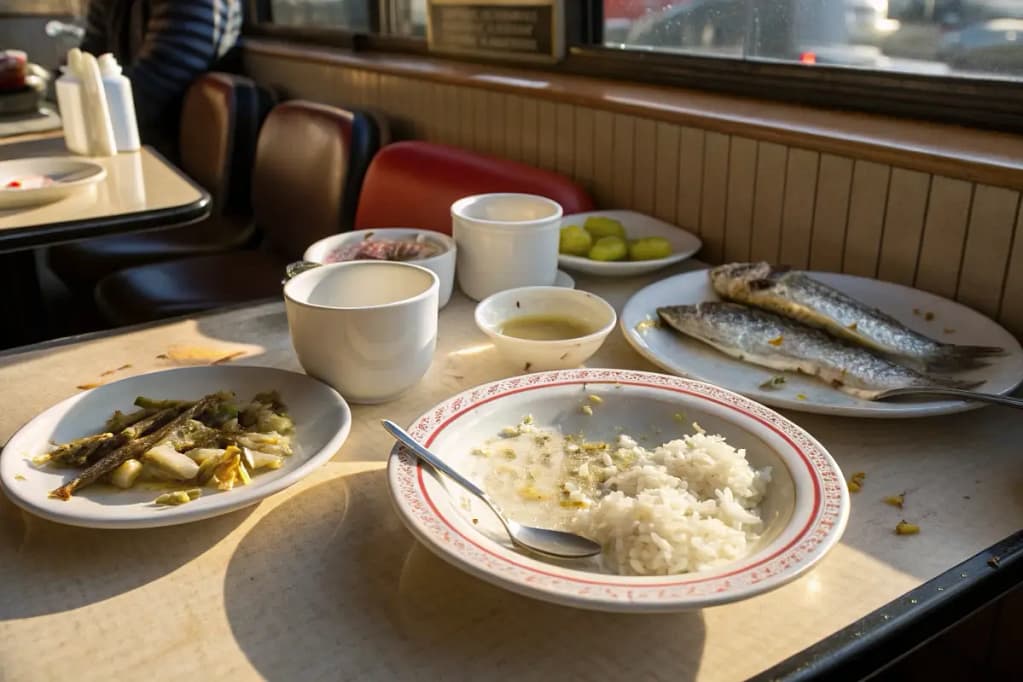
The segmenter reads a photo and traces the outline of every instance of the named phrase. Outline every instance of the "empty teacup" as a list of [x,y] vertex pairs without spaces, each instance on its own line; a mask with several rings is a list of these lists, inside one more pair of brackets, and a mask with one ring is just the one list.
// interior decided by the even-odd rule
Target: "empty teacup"
[[295,275],[284,286],[286,309],[292,342],[300,363],[308,374],[333,386],[349,401],[357,403],[379,403],[394,399],[417,383],[429,369],[436,345],[438,314],[438,276],[428,269],[407,263],[380,261],[351,261],[312,268]]
[[553,285],[557,275],[559,230],[563,209],[556,201],[536,195],[508,193],[469,196],[456,201],[451,207],[453,234],[458,249],[456,273],[460,288],[470,297],[478,301],[500,291],[524,286]]

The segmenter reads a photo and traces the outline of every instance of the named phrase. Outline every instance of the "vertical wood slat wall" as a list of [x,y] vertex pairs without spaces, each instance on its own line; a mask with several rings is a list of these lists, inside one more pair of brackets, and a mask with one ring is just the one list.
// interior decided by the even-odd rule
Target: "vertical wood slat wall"
[[710,262],[756,259],[885,279],[954,298],[1002,321],[1016,336],[1023,336],[1023,219],[1019,188],[997,187],[878,163],[603,110],[481,88],[419,80],[316,63],[306,63],[260,55],[247,56],[247,70],[259,82],[283,90],[283,95],[377,110],[393,122],[395,135],[451,144],[528,163],[569,175],[589,190],[601,207],[632,208],[699,233],[705,244],[701,257]]

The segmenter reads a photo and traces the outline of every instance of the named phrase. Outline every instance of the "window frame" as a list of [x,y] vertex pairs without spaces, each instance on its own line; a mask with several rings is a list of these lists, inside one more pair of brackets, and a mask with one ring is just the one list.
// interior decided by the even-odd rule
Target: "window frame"
[[[562,63],[527,65],[511,60],[444,55],[437,58],[533,70],[558,72],[597,78],[684,88],[793,104],[928,121],[1016,133],[1023,132],[1023,82],[997,78],[967,78],[803,64],[782,61],[738,59],[643,50],[619,49],[603,45],[603,0],[566,0],[566,7],[578,11],[568,35],[568,53]],[[362,0],[370,5],[371,34],[336,28],[282,26],[271,23],[270,0],[250,0],[245,35],[358,51],[373,51],[430,56],[425,39],[392,35],[379,32],[387,22],[390,0]]]

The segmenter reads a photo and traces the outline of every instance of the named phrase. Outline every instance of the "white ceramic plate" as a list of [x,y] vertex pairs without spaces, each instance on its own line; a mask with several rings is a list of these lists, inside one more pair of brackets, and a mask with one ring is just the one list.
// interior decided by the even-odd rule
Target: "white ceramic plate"
[[[651,362],[671,372],[716,384],[771,405],[800,411],[859,417],[897,418],[945,414],[972,409],[983,405],[959,400],[925,400],[910,402],[875,402],[858,399],[810,377],[786,372],[786,384],[778,389],[762,389],[759,385],[779,372],[734,360],[700,341],[685,337],[666,327],[636,328],[644,320],[657,318],[656,309],[661,306],[689,304],[720,299],[710,285],[706,269],[673,276],[638,291],[626,304],[620,317],[621,330],[631,345]],[[946,342],[1004,347],[1008,356],[991,359],[989,366],[955,375],[959,378],[985,381],[977,390],[990,393],[1010,394],[1023,380],[1023,350],[1013,336],[994,321],[958,303],[908,287],[850,275],[810,272],[814,278],[891,315],[912,329]],[[933,319],[927,320],[926,313],[933,313]]]
[[559,254],[559,263],[561,267],[589,274],[616,277],[635,276],[655,271],[669,265],[683,261],[698,252],[702,245],[701,240],[691,233],[679,227],[649,216],[629,210],[609,210],[574,214],[562,217],[561,228],[575,224],[581,227],[587,218],[593,216],[606,217],[620,221],[625,228],[628,239],[658,236],[667,239],[672,245],[672,255],[666,258],[643,261],[627,261],[611,262],[597,261],[582,257]]
[[[712,433],[721,433],[734,447],[745,447],[753,467],[772,466],[772,481],[760,508],[766,523],[762,539],[746,558],[713,571],[665,576],[620,576],[603,571],[598,559],[569,562],[544,561],[513,548],[494,517],[480,502],[423,466],[401,445],[392,450],[388,468],[389,486],[400,516],[416,537],[439,556],[470,573],[513,592],[565,605],[602,611],[644,612],[689,610],[739,600],[779,587],[811,568],[841,537],[849,512],[849,498],[841,472],[826,450],[801,428],[767,408],[741,396],[710,385],[661,374],[611,369],[577,369],[520,376],[473,388],[436,406],[411,424],[410,433],[459,470],[479,482],[487,460],[471,454],[472,448],[497,435],[502,427],[516,424],[529,413],[540,427],[559,427],[566,433],[583,432],[588,439],[611,439],[621,426],[628,434],[661,442],[686,431],[673,417],[681,411]],[[604,398],[593,416],[583,415],[579,407],[591,393]]]
[[[0,209],[20,208],[48,203],[64,198],[75,192],[81,191],[106,178],[106,169],[95,163],[74,158],[54,157],[22,159],[0,162]],[[46,186],[35,186],[35,180],[41,177],[49,178],[54,182]],[[11,181],[25,182],[26,187],[14,188],[7,188]]]
[[[305,375],[272,368],[237,366],[186,367],[135,376],[78,394],[51,407],[27,423],[9,440],[0,457],[0,480],[9,499],[34,514],[60,523],[97,528],[135,528],[173,525],[208,518],[246,507],[291,485],[334,456],[347,437],[352,422],[349,407],[334,389]],[[88,486],[66,502],[49,498],[47,493],[70,480],[78,471],[32,465],[31,459],[52,449],[52,442],[65,442],[97,431],[114,410],[129,411],[136,396],[172,399],[195,399],[219,390],[231,390],[244,400],[260,392],[277,389],[295,423],[294,453],[280,469],[256,474],[250,484],[227,491],[204,489],[201,498],[180,506],[156,506],[152,501],[162,492],[144,488],[144,483],[124,491],[105,486]]]

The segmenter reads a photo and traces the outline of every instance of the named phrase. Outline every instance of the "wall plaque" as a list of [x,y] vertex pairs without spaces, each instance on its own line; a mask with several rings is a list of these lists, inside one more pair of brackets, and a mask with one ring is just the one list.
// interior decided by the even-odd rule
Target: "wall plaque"
[[563,58],[565,49],[564,9],[562,0],[429,0],[428,40],[430,51],[437,52],[525,61],[556,62]]

